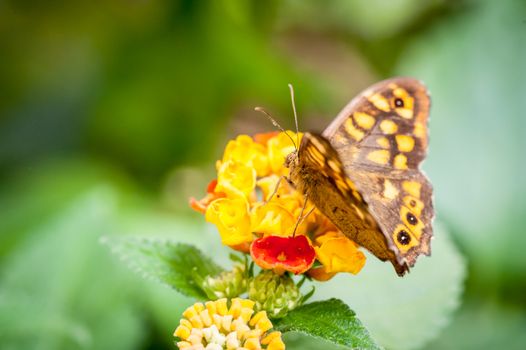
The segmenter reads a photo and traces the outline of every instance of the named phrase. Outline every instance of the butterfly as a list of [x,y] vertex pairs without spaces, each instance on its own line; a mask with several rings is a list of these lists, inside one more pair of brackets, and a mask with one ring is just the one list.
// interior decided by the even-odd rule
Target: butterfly
[[434,216],[431,183],[419,169],[419,165],[426,156],[428,141],[427,124],[430,106],[430,99],[426,87],[420,82],[412,78],[399,77],[382,81],[366,89],[356,97],[343,109],[322,134],[305,133],[297,150],[288,156],[285,165],[290,168],[289,182],[304,195],[348,237],[383,261],[390,261],[399,276],[403,276],[415,263],[420,254],[430,255],[430,240],[433,234],[432,223]]

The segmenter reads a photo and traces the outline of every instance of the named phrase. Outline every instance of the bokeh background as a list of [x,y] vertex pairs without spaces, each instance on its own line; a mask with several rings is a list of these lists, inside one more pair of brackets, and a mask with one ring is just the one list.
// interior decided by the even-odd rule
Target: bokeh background
[[430,154],[423,167],[434,183],[438,221],[446,228],[465,259],[467,271],[461,305],[448,324],[422,346],[428,349],[523,349],[526,343],[526,157],[526,3],[522,1],[461,0],[207,1],[176,0],[46,1],[0,1],[0,349],[173,349],[172,331],[189,300],[128,270],[98,240],[103,234],[160,234],[197,242],[204,240],[202,217],[187,209],[188,196],[201,196],[227,140],[238,134],[273,130],[268,120],[252,110],[255,105],[265,106],[286,128],[293,126],[287,83],[294,83],[302,130],[322,130],[345,103],[369,84],[394,75],[411,75],[427,83],[432,96]]

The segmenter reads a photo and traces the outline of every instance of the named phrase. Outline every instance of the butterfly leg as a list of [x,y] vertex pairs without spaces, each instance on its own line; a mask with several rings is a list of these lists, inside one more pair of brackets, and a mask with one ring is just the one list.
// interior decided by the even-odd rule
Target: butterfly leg
[[283,178],[283,176],[281,176],[278,180],[275,186],[273,191],[269,197],[264,201],[264,205],[265,204],[269,203],[276,194],[278,190],[280,185]]
[[311,214],[314,209],[314,206],[304,217],[303,214],[305,209],[307,205],[308,200],[308,196],[306,193],[304,196],[304,202],[297,221],[295,226],[293,232],[292,236],[294,237],[297,229],[299,226],[304,220],[306,218]]
[[291,183],[289,179],[285,176],[282,175],[278,180],[273,191],[269,197],[264,201],[264,205],[265,204],[269,203],[272,199],[277,193],[282,181],[282,180],[286,180],[289,184]]
[[287,182],[291,188],[296,189],[296,187],[294,183],[290,177],[282,176],[282,178],[284,178]]

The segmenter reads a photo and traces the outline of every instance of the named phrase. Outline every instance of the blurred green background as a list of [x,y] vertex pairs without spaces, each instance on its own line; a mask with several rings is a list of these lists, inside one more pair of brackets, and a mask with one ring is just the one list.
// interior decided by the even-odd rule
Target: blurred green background
[[526,216],[526,116],[526,1],[409,0],[263,1],[234,0],[216,1],[24,1],[0,1],[0,349],[173,349],[171,334],[189,300],[128,270],[98,240],[104,234],[142,234],[163,235],[203,245],[205,240],[203,218],[187,209],[187,197],[202,195],[228,137],[274,129],[266,119],[252,110],[255,105],[265,106],[286,128],[293,126],[287,83],[294,83],[302,130],[322,130],[351,97],[370,84],[393,75],[411,75],[427,83],[432,96],[430,156],[423,166],[434,185],[438,221],[451,232],[453,240],[466,259],[467,273],[462,303],[449,324],[423,347],[427,349],[523,349],[526,344]]

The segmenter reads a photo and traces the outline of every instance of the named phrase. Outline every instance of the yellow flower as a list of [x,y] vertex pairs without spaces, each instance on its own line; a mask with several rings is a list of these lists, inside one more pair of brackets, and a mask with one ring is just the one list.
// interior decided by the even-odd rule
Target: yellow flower
[[322,270],[315,271],[311,271],[311,276],[315,278],[318,273],[321,280],[329,279],[338,272],[349,272],[356,275],[364,266],[366,258],[364,254],[358,249],[358,245],[338,231],[329,231],[315,239],[315,245],[316,257],[319,262],[323,265]]
[[220,234],[223,244],[230,246],[238,245],[252,241],[252,234],[250,228],[250,216],[248,210],[248,204],[245,198],[221,198],[216,200],[215,200],[207,207],[205,215],[206,220],[216,225]]
[[[268,150],[268,156],[270,167],[273,173],[281,175],[288,175],[288,168],[284,167],[284,163],[287,155],[295,151],[294,145],[290,139],[285,133],[281,132],[276,136],[268,140],[267,144]],[[297,142],[296,133],[287,130],[287,134],[291,136],[295,143]],[[299,139],[301,143],[302,133],[299,133]]]
[[[314,208],[312,203],[308,202],[304,210],[303,207],[304,203],[304,196],[293,189],[285,179],[279,181],[280,177],[274,174],[257,180],[257,187],[261,190],[263,200],[268,201],[273,194],[274,194],[270,202],[279,205],[294,217],[294,225],[300,217],[303,208],[303,210],[303,215],[305,215]],[[299,225],[297,233],[306,233],[316,228],[317,218],[321,213],[317,212],[313,212]],[[272,233],[282,236],[277,230]],[[279,182],[279,188],[275,189]]]
[[296,218],[288,211],[283,207],[270,201],[269,203],[260,205],[254,208],[251,214],[251,232],[260,233],[264,235],[271,235],[288,236],[292,234],[292,231],[296,221]]
[[[279,196],[291,193],[292,190],[283,178],[280,182],[280,176],[275,174],[271,174],[271,175],[258,179],[256,185],[261,191],[263,200],[266,201],[274,194],[274,197],[279,197]],[[279,181],[279,187],[276,192],[276,187],[278,184]]]
[[218,171],[218,181],[215,190],[218,192],[223,192],[232,197],[242,197],[249,198],[255,188],[256,180],[256,169],[239,162],[230,160],[220,164]]
[[209,301],[204,304],[196,303],[185,310],[179,324],[173,335],[181,340],[176,343],[179,349],[211,350],[228,349],[252,349],[285,350],[285,345],[281,338],[281,333],[276,331],[270,332],[273,326],[264,310],[254,314],[254,300],[236,298],[231,300],[229,308],[227,299],[220,299],[216,301]]
[[266,176],[270,170],[266,148],[261,144],[254,142],[250,136],[246,135],[240,135],[234,140],[230,140],[225,149],[222,162],[224,163],[230,160],[244,164],[247,166],[255,169],[258,177]]
[[203,214],[206,212],[206,209],[210,203],[219,198],[222,198],[226,196],[225,194],[220,192],[216,192],[215,189],[217,185],[217,179],[213,179],[209,184],[207,188],[207,193],[205,197],[200,200],[196,200],[194,197],[190,198],[189,203],[191,208]]

